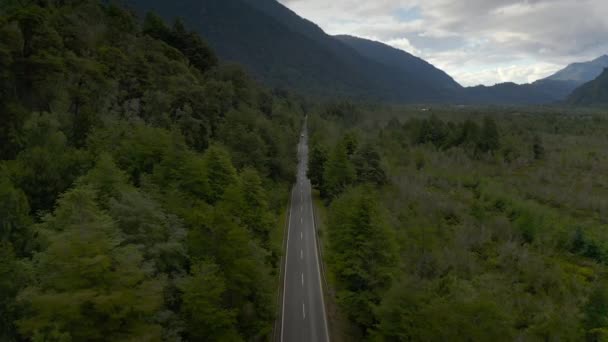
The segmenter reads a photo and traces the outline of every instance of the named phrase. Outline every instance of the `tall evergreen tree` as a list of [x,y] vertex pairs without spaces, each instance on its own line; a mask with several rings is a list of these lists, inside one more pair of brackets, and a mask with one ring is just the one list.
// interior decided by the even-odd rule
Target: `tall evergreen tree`
[[383,185],[387,183],[388,179],[386,173],[381,164],[381,158],[377,150],[369,144],[367,144],[357,150],[357,151],[353,158],[353,163],[355,167],[357,176],[357,182],[362,183],[368,183],[376,185]]
[[325,184],[323,178],[325,172],[325,168],[328,157],[328,155],[326,147],[320,143],[312,143],[307,174],[311,181],[312,185],[318,189],[323,189]]
[[348,151],[345,144],[337,144],[331,153],[325,165],[323,176],[323,187],[321,190],[321,195],[330,200],[335,198],[341,194],[349,185],[353,184],[356,179],[356,171],[348,156]]
[[331,205],[328,230],[329,236],[329,261],[338,281],[338,301],[353,322],[365,329],[372,326],[375,322],[373,311],[374,306],[380,302],[381,294],[390,286],[397,259],[397,251],[394,239],[394,233],[387,224],[385,216],[371,190],[367,187],[359,187],[347,191]]
[[236,170],[232,164],[229,153],[224,148],[217,146],[211,146],[205,153],[203,158],[204,168],[203,172],[209,186],[206,196],[208,201],[213,204],[220,200],[228,186],[237,183],[237,174]]
[[481,129],[481,133],[479,138],[478,147],[480,151],[485,152],[491,152],[497,150],[500,146],[499,135],[498,128],[494,119],[488,116],[484,118],[483,124]]
[[18,340],[14,323],[19,317],[19,309],[16,301],[16,297],[19,291],[24,284],[26,279],[23,265],[18,260],[14,252],[12,245],[8,241],[0,239],[0,314],[0,340],[10,342]]
[[545,155],[545,149],[543,145],[542,139],[537,135],[535,135],[533,140],[533,144],[532,148],[535,161],[536,160],[540,160],[544,159]]

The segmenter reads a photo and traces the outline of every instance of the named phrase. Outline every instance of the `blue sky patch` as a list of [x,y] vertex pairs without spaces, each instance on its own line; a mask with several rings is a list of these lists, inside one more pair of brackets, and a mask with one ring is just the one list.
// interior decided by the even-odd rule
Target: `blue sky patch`
[[400,20],[401,21],[411,21],[416,20],[421,18],[422,16],[420,9],[418,6],[412,6],[414,7],[409,7],[405,8],[405,7],[400,8],[393,13],[394,17]]

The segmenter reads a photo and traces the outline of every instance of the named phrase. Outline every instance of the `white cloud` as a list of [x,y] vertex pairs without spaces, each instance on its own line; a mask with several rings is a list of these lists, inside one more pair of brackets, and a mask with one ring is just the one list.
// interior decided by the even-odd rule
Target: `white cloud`
[[481,84],[490,85],[506,82],[525,83],[530,83],[542,78],[546,77],[558,71],[561,67],[560,65],[545,63],[536,63],[538,64],[522,65],[501,66],[474,71],[461,71],[453,76],[466,86],[472,86]]
[[[604,0],[376,0],[372,1],[350,0],[280,0],[301,15],[317,23],[330,34],[349,34],[364,37],[371,37],[424,58],[448,72],[463,84],[471,85],[476,83],[491,84],[508,81],[520,83],[537,80],[570,63],[589,60],[608,52],[608,1]],[[416,9],[404,19],[398,12],[404,10]]]
[[386,42],[387,44],[399,49],[403,50],[411,54],[417,55],[421,55],[422,54],[420,50],[413,46],[410,41],[406,38],[396,38],[398,39],[393,39]]

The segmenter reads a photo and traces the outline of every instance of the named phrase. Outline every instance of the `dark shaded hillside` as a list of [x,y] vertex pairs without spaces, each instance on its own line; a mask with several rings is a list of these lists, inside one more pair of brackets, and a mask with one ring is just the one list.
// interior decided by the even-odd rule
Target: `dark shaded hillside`
[[409,76],[405,76],[395,68],[367,58],[339,40],[324,33],[319,27],[300,17],[274,0],[255,1],[249,0],[183,0],[179,2],[128,0],[141,14],[152,9],[169,21],[181,16],[187,25],[201,33],[223,59],[241,62],[260,79],[271,86],[296,89],[309,95],[326,97],[339,96],[396,102],[447,102],[449,97]]
[[580,85],[577,81],[569,80],[561,80],[545,79],[541,79],[530,84],[540,91],[544,92],[548,96],[553,98],[553,101],[564,101],[572,92],[575,89]]
[[562,81],[539,81],[531,84],[516,84],[511,82],[498,84],[491,86],[478,86],[465,88],[463,97],[467,103],[482,104],[515,104],[519,105],[534,104],[544,104],[562,101],[567,97],[574,88],[570,82]]
[[569,98],[568,102],[574,105],[597,106],[604,106],[608,105],[608,69],[607,67],[599,77],[594,80],[583,85],[575,90]]
[[[176,18],[182,18],[187,26],[203,34],[220,56],[226,60],[242,63],[260,79],[269,85],[309,91],[318,95],[326,92],[328,87],[334,95],[361,94],[370,81],[355,73],[335,56],[314,41],[302,35],[286,29],[282,24],[240,0],[176,1],[177,2],[133,0],[131,4],[142,11],[153,10],[164,18],[172,21]],[[320,84],[326,85],[323,93],[317,89]]]
[[414,56],[406,52],[378,42],[351,36],[343,35],[336,36],[336,38],[351,47],[363,56],[388,66],[394,67],[402,72],[401,76],[424,85],[435,91],[442,93],[447,97],[454,96],[454,91],[463,88],[454,79],[443,71],[437,68],[420,58]]

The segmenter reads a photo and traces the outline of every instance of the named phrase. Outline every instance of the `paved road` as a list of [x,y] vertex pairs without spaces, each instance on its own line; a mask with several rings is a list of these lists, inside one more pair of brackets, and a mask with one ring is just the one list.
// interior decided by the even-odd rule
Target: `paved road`
[[298,147],[298,160],[299,158],[297,181],[292,191],[291,204],[287,240],[282,308],[281,334],[280,341],[289,342],[305,341],[306,342],[329,341],[327,323],[321,281],[319,257],[317,251],[317,245],[311,198],[311,184],[306,175],[308,159],[308,151],[306,127]]

